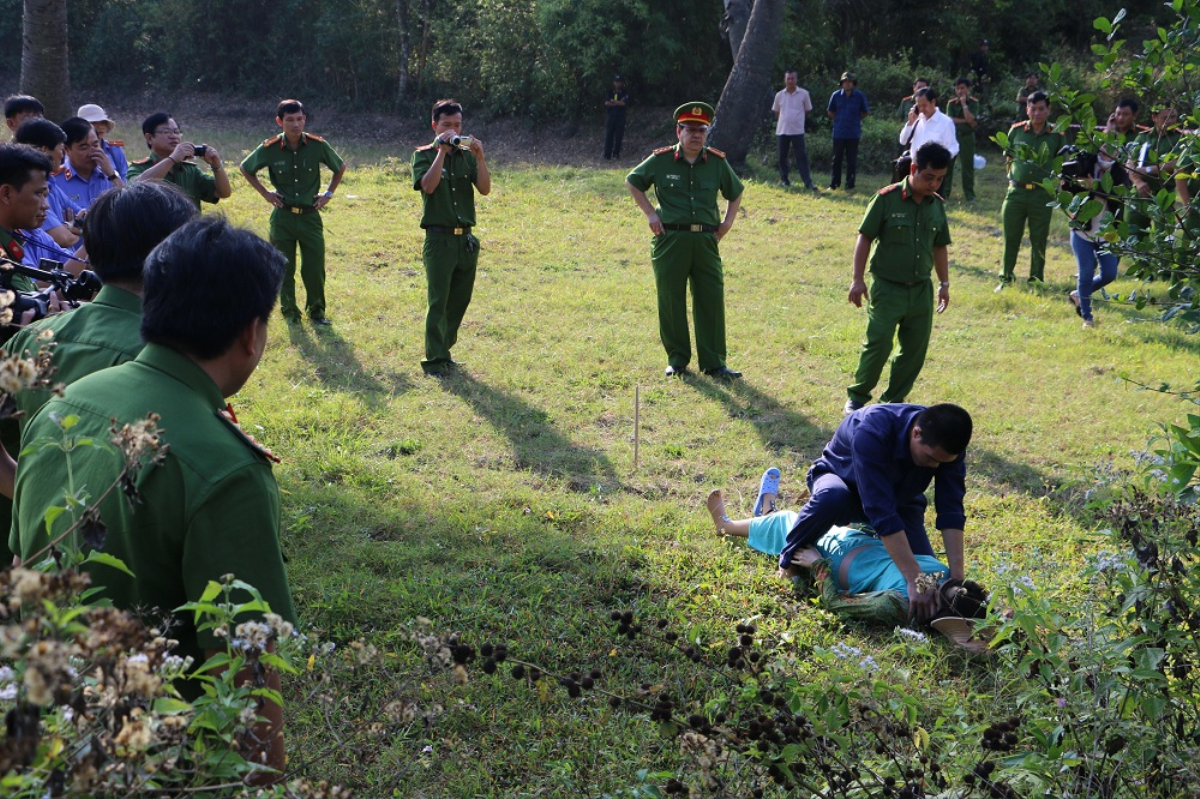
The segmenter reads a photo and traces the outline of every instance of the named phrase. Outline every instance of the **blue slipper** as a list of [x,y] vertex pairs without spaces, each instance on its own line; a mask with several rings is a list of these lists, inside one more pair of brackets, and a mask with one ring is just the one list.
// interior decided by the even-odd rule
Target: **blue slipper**
[[[777,495],[781,473],[777,467],[770,467],[763,473],[760,483],[758,494],[753,511],[753,516],[758,517],[763,515],[763,495],[768,493]],[[768,512],[774,512],[774,502]]]

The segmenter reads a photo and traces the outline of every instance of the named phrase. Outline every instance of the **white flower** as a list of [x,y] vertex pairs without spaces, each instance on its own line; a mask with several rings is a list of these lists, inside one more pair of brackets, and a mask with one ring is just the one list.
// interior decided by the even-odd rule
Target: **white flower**
[[895,633],[901,637],[915,643],[924,643],[928,641],[928,637],[923,633],[919,631],[907,628],[899,627],[895,627]]

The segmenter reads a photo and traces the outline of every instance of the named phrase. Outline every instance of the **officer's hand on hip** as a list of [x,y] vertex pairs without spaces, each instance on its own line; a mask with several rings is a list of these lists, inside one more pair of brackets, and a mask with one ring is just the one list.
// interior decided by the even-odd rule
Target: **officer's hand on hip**
[[718,242],[722,240],[726,234],[732,229],[732,223],[728,222],[722,222],[715,233],[716,238]]
[[652,232],[655,236],[662,234],[665,230],[657,214],[653,213],[648,216],[648,223]]
[[267,200],[274,208],[280,208],[284,207],[284,202],[281,196],[278,192],[271,192],[265,196]]
[[853,280],[850,288],[848,298],[849,302],[857,307],[862,307],[862,300],[867,291],[866,283],[862,280]]

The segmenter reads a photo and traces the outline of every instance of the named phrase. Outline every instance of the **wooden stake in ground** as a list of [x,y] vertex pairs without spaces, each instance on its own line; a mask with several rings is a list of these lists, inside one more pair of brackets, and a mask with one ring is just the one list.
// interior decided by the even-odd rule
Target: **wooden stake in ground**
[[635,471],[638,467],[640,429],[640,386],[635,386],[635,411],[634,448],[633,467]]

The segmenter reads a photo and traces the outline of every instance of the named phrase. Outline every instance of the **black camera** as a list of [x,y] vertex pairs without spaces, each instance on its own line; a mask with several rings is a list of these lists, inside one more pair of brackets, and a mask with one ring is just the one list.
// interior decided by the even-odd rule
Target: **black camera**
[[[102,286],[102,282],[94,272],[85,270],[77,276],[65,269],[63,263],[46,258],[40,259],[39,268],[32,267],[0,256],[0,289],[10,290],[17,296],[9,307],[16,319],[29,310],[34,310],[31,321],[43,318],[50,314],[49,305],[51,292],[57,292],[59,298],[73,305],[92,299]],[[19,274],[51,285],[47,288],[32,292],[13,290],[12,285],[13,277]]]
[[208,149],[208,145],[203,144],[193,146],[194,157],[199,158],[203,158],[206,156]]
[[1075,180],[1095,176],[1095,172],[1098,161],[1098,153],[1084,151],[1074,145],[1066,145],[1058,151],[1058,155],[1064,157],[1061,169],[1061,175],[1064,180]]

